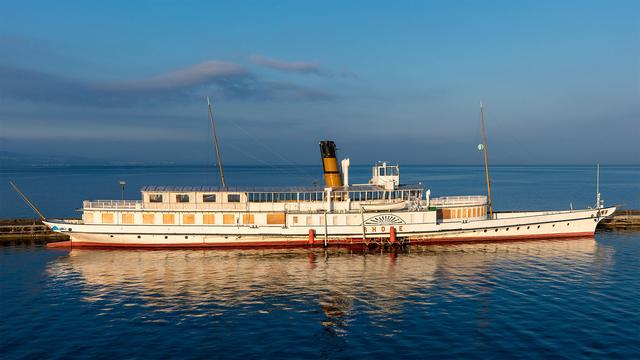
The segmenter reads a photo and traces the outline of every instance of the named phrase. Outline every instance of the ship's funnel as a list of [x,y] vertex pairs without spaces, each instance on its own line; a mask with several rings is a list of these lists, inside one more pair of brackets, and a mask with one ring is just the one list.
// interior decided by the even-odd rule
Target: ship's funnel
[[336,144],[332,141],[320,141],[320,149],[322,158],[323,168],[325,183],[326,187],[338,187],[342,186],[342,182],[338,166],[336,155]]

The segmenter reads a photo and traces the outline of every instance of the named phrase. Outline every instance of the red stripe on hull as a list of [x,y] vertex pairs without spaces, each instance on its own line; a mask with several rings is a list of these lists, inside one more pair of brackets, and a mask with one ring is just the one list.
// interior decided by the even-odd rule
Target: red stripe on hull
[[564,233],[548,234],[526,235],[512,235],[502,236],[484,237],[480,236],[472,237],[464,237],[450,238],[446,237],[436,238],[436,237],[425,239],[412,239],[410,242],[414,244],[440,243],[457,242],[501,241],[522,240],[551,239],[551,238],[558,239],[581,237],[594,237],[594,232],[577,232],[575,233]]
[[[316,240],[313,245],[306,240],[293,240],[289,241],[249,241],[245,242],[201,243],[161,244],[138,244],[67,241],[51,243],[46,245],[52,248],[73,247],[96,248],[151,248],[155,249],[170,248],[243,248],[270,247],[278,247],[282,248],[291,247],[307,247],[311,246],[320,247],[325,243],[321,240]],[[434,237],[419,239],[410,239],[404,243],[415,244],[428,244],[445,243],[508,241],[547,239],[553,238],[558,239],[581,237],[594,237],[594,232],[578,232],[576,233],[542,234],[532,235],[518,235],[486,237],[479,236],[471,237]],[[375,239],[368,239],[366,243],[360,238],[331,239],[327,242],[329,246],[365,246],[369,244],[376,245]],[[398,237],[398,241],[403,241],[402,237]],[[389,239],[383,238],[385,243]]]

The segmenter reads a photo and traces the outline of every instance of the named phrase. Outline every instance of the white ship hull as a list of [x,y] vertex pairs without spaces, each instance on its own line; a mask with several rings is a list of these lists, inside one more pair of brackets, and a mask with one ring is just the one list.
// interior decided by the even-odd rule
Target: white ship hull
[[370,213],[358,214],[365,222],[341,226],[342,218],[354,214],[330,214],[338,225],[329,224],[318,226],[296,225],[143,225],[105,224],[86,224],[61,221],[49,221],[45,224],[55,231],[70,235],[70,246],[77,247],[197,247],[324,246],[340,246],[399,243],[404,244],[417,244],[462,241],[488,241],[578,237],[593,236],[598,222],[615,211],[615,206],[609,208],[556,211],[494,213],[494,219],[471,219],[463,221],[414,221],[414,219],[425,219],[428,212],[414,211],[403,211],[384,213]]

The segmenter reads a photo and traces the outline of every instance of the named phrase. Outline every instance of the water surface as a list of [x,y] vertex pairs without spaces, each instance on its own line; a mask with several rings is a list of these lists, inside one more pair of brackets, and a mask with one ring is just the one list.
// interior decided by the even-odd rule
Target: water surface
[[155,358],[179,357],[272,358],[293,357],[348,358],[364,356],[461,358],[632,358],[640,355],[640,280],[640,238],[635,234],[598,233],[597,238],[582,239],[411,247],[402,251],[361,253],[344,250],[235,250],[227,251],[205,250],[172,251],[92,250],[52,251],[36,246],[18,246],[2,248],[0,280],[3,305],[0,311],[0,352],[5,359],[42,357]]

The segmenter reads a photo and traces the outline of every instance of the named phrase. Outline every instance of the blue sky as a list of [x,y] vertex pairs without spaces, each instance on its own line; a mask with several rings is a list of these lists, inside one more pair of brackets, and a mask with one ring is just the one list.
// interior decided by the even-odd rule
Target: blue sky
[[0,1],[0,151],[21,154],[87,158],[100,162],[152,162],[203,163],[212,161],[205,96],[213,96],[224,162],[231,164],[272,163],[312,164],[318,161],[317,141],[334,138],[342,155],[361,165],[383,159],[415,164],[481,164],[482,158],[476,147],[481,140],[478,101],[483,98],[488,115],[490,160],[497,164],[549,164],[640,163],[640,1],[392,1],[227,1],[95,1]]

